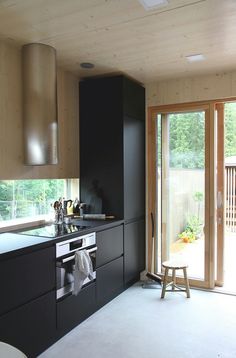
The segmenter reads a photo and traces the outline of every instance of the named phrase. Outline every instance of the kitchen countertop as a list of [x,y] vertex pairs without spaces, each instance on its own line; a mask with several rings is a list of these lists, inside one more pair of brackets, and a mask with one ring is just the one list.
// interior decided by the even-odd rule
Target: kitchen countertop
[[[90,233],[94,231],[98,232],[116,226],[123,224],[125,222],[122,220],[73,220],[71,225],[81,225],[86,227],[81,230],[67,233],[60,236],[52,237],[39,236],[31,235],[30,232],[36,228],[28,228],[29,234],[26,234],[27,228],[18,232],[8,232],[0,234],[0,260],[7,259],[18,255],[27,253],[34,250],[54,245],[55,243],[75,237]],[[41,225],[40,228],[50,226],[48,225]]]

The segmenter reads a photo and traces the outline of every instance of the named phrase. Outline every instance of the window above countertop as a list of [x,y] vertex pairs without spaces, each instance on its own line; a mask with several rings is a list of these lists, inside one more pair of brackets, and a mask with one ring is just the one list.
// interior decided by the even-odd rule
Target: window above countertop
[[43,224],[48,221],[52,221],[54,214],[53,203],[61,197],[67,199],[74,199],[79,197],[79,179],[40,179],[35,180],[6,180],[0,181],[0,232],[5,232],[11,230]]
[[46,222],[50,220],[48,217],[48,215],[40,215],[31,217],[24,218],[20,218],[9,220],[4,221],[0,221],[0,233],[12,231],[25,228],[32,227],[45,224]]

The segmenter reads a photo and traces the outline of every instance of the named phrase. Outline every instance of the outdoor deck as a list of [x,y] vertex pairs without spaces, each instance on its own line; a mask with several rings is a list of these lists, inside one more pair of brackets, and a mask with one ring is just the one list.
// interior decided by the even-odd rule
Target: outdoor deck
[[[201,239],[196,240],[192,243],[183,243],[181,239],[178,240],[171,245],[171,249],[170,258],[180,258],[189,263],[188,274],[190,278],[204,279],[204,238]],[[225,236],[225,241],[224,278],[224,283],[223,290],[236,293],[236,234],[235,232],[226,231]]]

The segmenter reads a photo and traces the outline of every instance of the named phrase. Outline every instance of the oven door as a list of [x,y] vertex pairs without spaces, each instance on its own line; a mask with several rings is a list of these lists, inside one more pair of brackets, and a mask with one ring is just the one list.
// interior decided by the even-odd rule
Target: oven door
[[[57,299],[60,299],[65,296],[72,293],[74,288],[74,269],[75,261],[74,259],[75,255],[73,254],[68,256],[58,258],[56,262],[57,287]],[[89,254],[92,263],[93,269],[93,278],[91,279],[87,278],[85,279],[82,287],[86,286],[91,283],[96,279],[96,254],[97,248],[96,246],[94,247],[86,250]]]

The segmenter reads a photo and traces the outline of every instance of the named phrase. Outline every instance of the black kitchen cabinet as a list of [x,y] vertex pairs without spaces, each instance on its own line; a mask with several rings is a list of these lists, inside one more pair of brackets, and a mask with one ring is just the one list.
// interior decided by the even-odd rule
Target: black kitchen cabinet
[[97,298],[98,306],[101,306],[105,304],[122,292],[124,288],[123,271],[123,256],[112,261],[97,269],[97,280],[96,278],[97,286]]
[[105,213],[127,221],[144,217],[145,213],[145,91],[142,86],[124,76],[87,79],[80,82],[80,187],[81,201],[88,203],[88,211],[92,213]]
[[96,257],[96,282],[84,287],[77,296],[70,295],[57,302],[57,325],[58,337],[62,336],[89,316],[101,306],[109,301],[124,290],[123,271],[123,225],[119,225],[111,228],[100,231],[96,233],[96,242],[97,246]]
[[56,326],[56,317],[55,294],[53,291],[36,299],[0,317],[0,340],[16,347],[26,354],[28,358],[37,356],[54,342]]
[[121,225],[116,227],[98,232],[96,235],[96,241],[98,249],[97,251],[96,260],[96,264],[97,268],[123,255],[124,250],[123,245],[123,225]]
[[55,267],[55,247],[51,246],[46,248],[19,255],[19,256],[0,261],[1,282],[0,309],[0,340],[15,346],[25,353],[29,357],[34,357],[52,344],[55,338],[56,328],[56,318]]
[[139,279],[140,272],[145,269],[145,223],[143,219],[138,221],[132,222],[125,225],[124,230],[124,280],[126,287],[132,284]]
[[58,335],[61,336],[63,335],[73,328],[89,316],[95,311],[97,307],[96,298],[96,285],[97,284],[93,283],[81,289],[77,296],[71,295],[62,300],[57,303],[57,323]]
[[135,119],[130,117],[125,117],[124,124],[124,217],[126,221],[132,220],[135,218],[143,218],[145,214],[145,143],[144,139],[145,127],[145,122],[140,120]]
[[9,259],[0,262],[1,282],[1,286],[2,288],[0,296],[0,315],[5,313],[38,297],[43,294],[55,289],[55,247],[49,247],[44,249],[43,249]]
[[123,76],[123,111],[125,115],[131,118],[138,119],[142,121],[144,121],[145,117],[145,92],[144,88],[140,85],[137,84],[137,82],[131,80]]

